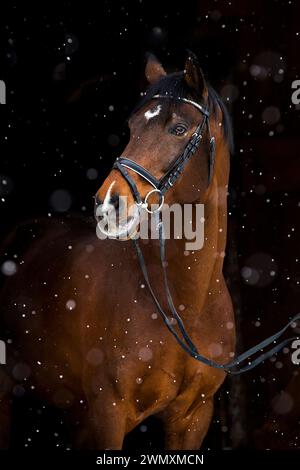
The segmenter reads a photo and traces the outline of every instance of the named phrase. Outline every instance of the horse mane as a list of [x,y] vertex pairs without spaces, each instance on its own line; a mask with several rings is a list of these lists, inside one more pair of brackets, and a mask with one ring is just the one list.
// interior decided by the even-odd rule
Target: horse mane
[[[131,115],[135,113],[148,102],[157,94],[168,94],[175,98],[179,98],[179,97],[192,99],[201,103],[201,97],[193,90],[189,87],[184,79],[184,72],[174,72],[163,77],[149,87],[135,107],[132,112]],[[212,86],[208,84],[208,107],[211,114],[217,120],[217,111],[219,107],[222,113],[223,135],[227,142],[231,154],[234,150],[233,137],[233,133],[231,119],[228,111],[224,103],[219,95]],[[174,101],[169,104],[173,109],[180,105],[179,102]]]

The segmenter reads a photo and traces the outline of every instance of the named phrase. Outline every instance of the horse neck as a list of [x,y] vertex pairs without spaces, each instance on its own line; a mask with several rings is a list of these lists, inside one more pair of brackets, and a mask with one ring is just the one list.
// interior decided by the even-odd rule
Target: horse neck
[[[216,155],[216,162],[221,161],[222,165],[216,163],[214,176],[204,204],[204,243],[201,249],[193,251],[186,251],[186,244],[191,241],[184,238],[176,240],[172,239],[166,241],[167,273],[171,289],[180,304],[193,306],[198,313],[210,295],[210,300],[219,295],[223,279],[222,270],[225,253],[227,222],[227,187],[229,168],[228,151],[226,155]],[[150,241],[147,247],[149,259],[157,259],[158,255],[157,243]],[[224,148],[220,148],[220,152],[224,152]]]

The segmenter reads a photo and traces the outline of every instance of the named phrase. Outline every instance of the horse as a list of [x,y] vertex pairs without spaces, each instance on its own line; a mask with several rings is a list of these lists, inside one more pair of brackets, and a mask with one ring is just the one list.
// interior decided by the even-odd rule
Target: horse
[[[119,231],[131,224],[137,203],[130,185],[121,170],[115,165],[95,195],[95,204],[109,220],[108,207],[113,206],[118,215],[118,222],[105,240],[96,237],[94,217],[78,218],[68,217],[55,221],[38,220],[20,227],[12,238],[21,240],[15,261],[16,273],[7,277],[0,296],[2,335],[7,345],[7,364],[0,366],[0,447],[9,447],[12,400],[21,387],[46,402],[68,411],[71,420],[80,412],[84,418],[80,432],[74,432],[74,448],[122,449],[125,436],[149,416],[155,416],[160,420],[164,430],[166,450],[199,450],[212,420],[214,396],[226,377],[226,371],[198,362],[181,348],[157,313],[157,308],[145,284],[131,236],[118,238]],[[199,147],[193,147],[193,156],[187,161],[183,173],[178,173],[174,185],[171,180],[165,196],[165,204],[203,204],[205,213],[203,248],[197,251],[185,249],[186,238],[166,241],[166,261],[172,299],[198,352],[224,365],[234,355],[235,345],[234,314],[230,295],[222,272],[226,246],[227,198],[231,141],[230,119],[220,98],[205,79],[196,57],[191,52],[186,59],[184,71],[167,74],[160,62],[152,54],[148,58],[144,72],[150,85],[129,118],[130,139],[120,158],[126,157],[157,179],[162,177],[191,140],[206,111],[207,125],[203,128]],[[168,310],[160,262],[158,239],[142,241],[142,249],[152,287],[164,310]],[[126,174],[143,201],[153,188],[149,182],[135,171],[131,163],[126,169]],[[210,160],[211,133],[216,141],[213,169]],[[7,259],[12,256],[14,243],[10,241],[4,251]],[[120,197],[127,197],[127,210],[120,203]]]

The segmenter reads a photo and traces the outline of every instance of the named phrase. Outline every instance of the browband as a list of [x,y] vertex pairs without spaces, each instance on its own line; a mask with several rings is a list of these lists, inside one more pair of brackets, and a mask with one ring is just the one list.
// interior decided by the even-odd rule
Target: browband
[[207,109],[200,104],[192,100],[186,98],[180,97],[173,97],[172,95],[164,94],[166,95],[157,94],[152,97],[152,98],[159,99],[168,99],[180,101],[194,106],[195,107],[203,114],[209,118],[210,113],[209,113],[208,109]]

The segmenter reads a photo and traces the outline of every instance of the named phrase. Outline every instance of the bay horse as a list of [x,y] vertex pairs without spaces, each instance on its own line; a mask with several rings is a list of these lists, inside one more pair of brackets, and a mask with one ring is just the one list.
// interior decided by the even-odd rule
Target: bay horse
[[[15,261],[17,272],[6,279],[1,295],[1,339],[7,340],[7,364],[0,367],[0,447],[9,447],[12,397],[22,388],[43,400],[68,411],[71,418],[82,410],[86,419],[82,426],[80,439],[74,446],[86,445],[96,449],[122,449],[124,437],[147,417],[155,414],[161,421],[164,429],[166,450],[199,449],[209,427],[213,412],[214,395],[225,379],[226,372],[201,363],[188,355],[177,343],[157,314],[153,301],[146,287],[131,240],[115,240],[117,232],[110,239],[100,240],[95,235],[95,221],[66,218],[55,223],[39,221],[17,230],[17,238],[23,240]],[[221,364],[227,363],[234,354],[235,342],[234,316],[231,300],[222,272],[226,241],[227,207],[226,201],[230,158],[230,122],[221,99],[207,83],[195,57],[189,54],[183,71],[167,74],[155,56],[149,56],[145,70],[150,86],[129,119],[130,139],[121,157],[127,156],[158,179],[164,175],[176,157],[183,152],[203,117],[201,110],[210,110],[208,122],[211,135],[215,138],[215,154],[213,172],[210,176],[209,137],[206,127],[201,137],[201,143],[174,185],[170,186],[165,198],[167,204],[205,204],[205,239],[203,248],[198,251],[185,251],[185,238],[167,240],[166,252],[170,288],[173,300],[198,351]],[[129,209],[137,204],[130,186],[119,170],[114,167],[96,194],[96,205],[110,203],[119,211],[120,219],[129,223],[129,217],[116,202],[120,196],[128,197]],[[163,306],[167,310],[160,265],[158,240],[148,240],[142,248],[152,286]],[[127,172],[143,200],[152,188],[146,180],[127,167]],[[9,245],[5,252],[7,260],[14,252]],[[171,98],[165,100],[158,97],[167,94]]]

